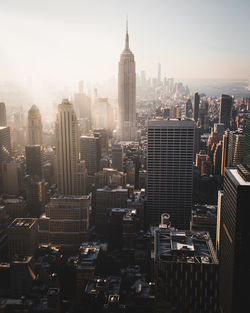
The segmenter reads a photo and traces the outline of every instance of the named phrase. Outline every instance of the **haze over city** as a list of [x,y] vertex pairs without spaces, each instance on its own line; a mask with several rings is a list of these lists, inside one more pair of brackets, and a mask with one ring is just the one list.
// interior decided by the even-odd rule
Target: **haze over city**
[[103,82],[117,76],[117,65],[120,52],[124,44],[124,39],[126,18],[128,14],[130,37],[130,45],[136,56],[136,73],[146,69],[147,75],[156,76],[157,62],[162,63],[162,76],[172,77],[180,79],[247,79],[250,74],[250,43],[247,39],[249,30],[248,23],[250,4],[249,0],[242,0],[200,1],[196,0],[186,1],[161,0],[153,1],[117,1],[113,0],[101,1],[58,0],[52,1],[10,0],[0,2],[0,35],[1,39],[0,52],[0,66],[1,70],[0,81],[19,82],[31,80],[35,93],[44,94],[49,87],[60,88],[72,88],[80,79],[93,84]]

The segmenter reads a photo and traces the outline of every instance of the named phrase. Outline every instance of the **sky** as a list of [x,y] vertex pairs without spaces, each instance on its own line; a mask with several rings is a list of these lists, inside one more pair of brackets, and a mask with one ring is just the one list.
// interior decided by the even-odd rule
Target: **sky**
[[80,80],[95,82],[101,82],[117,75],[119,56],[124,47],[126,16],[128,15],[130,42],[131,49],[135,56],[137,73],[145,69],[148,76],[156,76],[158,62],[162,63],[162,74],[168,77],[184,78],[237,79],[247,79],[250,75],[250,42],[249,38],[250,26],[250,0],[122,0],[0,0],[0,81],[18,81],[31,80],[40,86],[58,85],[65,86],[71,86]]

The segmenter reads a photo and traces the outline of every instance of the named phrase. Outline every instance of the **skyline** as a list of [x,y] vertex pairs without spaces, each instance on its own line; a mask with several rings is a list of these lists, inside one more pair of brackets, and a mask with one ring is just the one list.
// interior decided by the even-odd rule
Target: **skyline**
[[[56,81],[60,84],[66,84],[80,80],[101,82],[117,75],[119,56],[123,48],[124,42],[126,14],[128,16],[131,48],[135,54],[137,71],[145,70],[149,76],[156,76],[156,63],[162,63],[162,76],[181,78],[219,79],[247,79],[250,74],[250,44],[247,39],[249,25],[248,18],[250,10],[250,4],[248,0],[212,1],[205,3],[195,0],[188,2],[182,0],[178,1],[157,1],[153,3],[142,1],[129,1],[125,4],[120,1],[111,0],[103,2],[95,0],[91,2],[74,0],[70,2],[54,0],[52,4],[47,0],[34,3],[30,0],[12,1],[0,3],[0,17],[2,25],[0,32],[2,40],[0,53],[1,57],[0,65],[2,69],[0,81],[7,80],[13,81],[30,77],[41,84],[47,81]],[[245,37],[244,45],[241,44]]]

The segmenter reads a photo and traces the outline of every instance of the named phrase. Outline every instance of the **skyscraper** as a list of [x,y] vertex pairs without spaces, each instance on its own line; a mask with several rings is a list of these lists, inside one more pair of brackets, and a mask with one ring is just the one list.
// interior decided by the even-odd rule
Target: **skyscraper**
[[197,91],[194,96],[194,119],[196,123],[198,121],[199,109],[200,97]]
[[250,175],[249,168],[239,165],[237,169],[227,168],[226,167],[224,181],[224,192],[223,205],[221,213],[220,242],[219,259],[220,257],[220,285],[219,289],[220,303],[220,312],[229,313],[244,312],[245,308],[249,306],[248,300],[249,296],[249,289],[245,286],[248,286],[249,280],[248,274],[250,269],[249,266],[249,217],[250,189]]
[[119,144],[113,144],[112,147],[112,168],[117,169],[119,171],[123,171],[123,146]]
[[119,68],[118,79],[118,95],[119,117],[119,132],[121,140],[135,140],[136,136],[136,82],[135,65],[134,56],[129,47],[129,41],[128,28],[126,28],[126,33],[125,48],[120,56]]
[[157,224],[162,213],[167,212],[171,215],[172,223],[174,227],[185,229],[189,228],[189,221],[191,216],[193,181],[193,160],[194,138],[194,122],[191,120],[152,120],[148,122],[148,154],[147,158],[148,166],[148,179],[147,183],[148,191],[148,211],[150,223]]
[[224,123],[225,127],[225,129],[229,128],[230,124],[230,120],[232,112],[232,106],[233,100],[232,102],[232,97],[228,95],[222,94],[220,100],[220,104],[219,119],[219,123]]
[[93,175],[97,172],[99,171],[99,162],[101,158],[101,144],[99,134],[94,135],[96,136],[81,136],[80,139],[80,159],[85,161],[86,166],[88,173],[88,175]]
[[192,116],[192,103],[190,99],[188,99],[186,103],[186,116],[187,118],[191,118]]
[[27,145],[26,147],[25,145],[26,160],[26,164],[27,174],[30,175],[36,175],[40,178],[44,177],[43,176],[43,152],[40,145]]
[[56,151],[57,173],[57,186],[59,192],[65,195],[72,195],[77,194],[77,171],[79,155],[79,148],[78,127],[76,115],[73,106],[67,99],[63,99],[62,103],[58,105],[58,111],[56,119]]
[[78,93],[75,93],[74,96],[74,106],[79,118],[85,118],[89,120],[90,122],[91,114],[91,100],[84,92],[84,90],[83,81],[80,81],[79,84],[79,88]]
[[42,121],[40,112],[37,106],[36,105],[32,105],[32,106],[28,113],[28,136],[27,140],[29,145],[42,145],[43,141],[42,125]]
[[0,102],[0,127],[3,126],[7,126],[6,111],[6,107],[4,102]]
[[245,136],[242,130],[237,130],[239,131],[230,131],[229,133],[228,150],[227,163],[227,167],[235,167],[242,162],[244,152]]
[[246,122],[244,133],[245,133],[245,142],[244,153],[243,160],[244,164],[250,164],[250,117],[247,117]]

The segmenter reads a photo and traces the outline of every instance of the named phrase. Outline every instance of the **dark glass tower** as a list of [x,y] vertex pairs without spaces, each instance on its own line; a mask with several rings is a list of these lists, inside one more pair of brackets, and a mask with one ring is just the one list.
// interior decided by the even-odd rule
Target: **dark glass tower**
[[224,123],[225,127],[225,129],[229,128],[230,124],[230,120],[232,112],[232,106],[233,100],[232,102],[232,97],[228,95],[222,94],[220,100],[220,104],[219,119],[219,123]]
[[43,175],[43,152],[40,145],[27,145],[26,147],[25,145],[26,159],[26,164],[27,174],[30,175],[34,176],[35,175],[42,179]]
[[197,91],[194,96],[194,119],[196,123],[198,121],[199,109],[200,97]]
[[220,236],[220,248],[219,252],[220,262],[220,285],[219,289],[220,297],[220,313],[233,313],[244,312],[249,305],[248,301],[249,291],[249,276],[250,267],[249,256],[249,245],[250,239],[249,224],[250,212],[249,208],[250,200],[250,175],[249,168],[240,165],[235,168],[226,168],[224,179],[224,194],[222,211],[221,215]]

